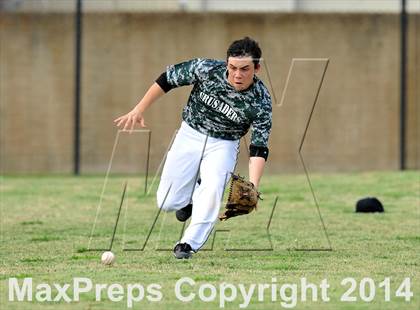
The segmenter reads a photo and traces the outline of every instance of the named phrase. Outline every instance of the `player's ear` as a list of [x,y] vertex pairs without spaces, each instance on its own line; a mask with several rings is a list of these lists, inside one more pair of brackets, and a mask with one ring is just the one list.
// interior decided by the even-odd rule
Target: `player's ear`
[[255,68],[255,73],[258,73],[259,72],[261,67],[259,63],[257,63],[256,65],[255,63],[254,70]]

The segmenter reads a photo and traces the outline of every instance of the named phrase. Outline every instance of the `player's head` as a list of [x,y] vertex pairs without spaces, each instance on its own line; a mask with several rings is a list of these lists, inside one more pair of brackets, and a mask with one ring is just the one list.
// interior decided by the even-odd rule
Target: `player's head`
[[229,47],[227,51],[227,61],[231,57],[251,57],[255,67],[259,66],[259,63],[262,53],[261,49],[256,41],[248,37],[244,37],[243,39],[233,41]]
[[261,57],[261,50],[257,42],[249,37],[242,38],[244,39],[234,41],[229,47],[227,51],[227,59],[228,81],[235,89],[239,91],[247,89],[253,82],[254,74],[258,72],[260,68],[259,62]]

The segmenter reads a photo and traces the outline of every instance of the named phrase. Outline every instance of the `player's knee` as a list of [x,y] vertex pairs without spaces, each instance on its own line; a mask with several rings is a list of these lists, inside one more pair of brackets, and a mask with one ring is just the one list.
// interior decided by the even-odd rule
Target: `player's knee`
[[168,193],[165,195],[163,195],[158,192],[157,195],[157,207],[167,212],[171,211],[178,210],[184,207],[188,204],[188,201],[184,199],[170,193]]
[[202,182],[204,183],[202,185],[207,194],[211,196],[218,197],[222,196],[225,188],[225,184],[222,179],[212,178],[214,179],[210,179],[206,182]]
[[158,192],[157,195],[157,207],[163,210],[164,211],[170,211],[170,202],[167,198],[167,195],[162,195],[162,194]]
[[170,195],[169,189],[164,186],[163,187],[161,183],[157,191],[156,196],[157,203],[157,207],[165,211],[168,211],[167,208],[169,200],[168,199],[169,193]]
[[164,197],[161,197],[163,196],[159,194],[159,191],[156,195],[157,205],[158,208],[162,209],[164,202]]

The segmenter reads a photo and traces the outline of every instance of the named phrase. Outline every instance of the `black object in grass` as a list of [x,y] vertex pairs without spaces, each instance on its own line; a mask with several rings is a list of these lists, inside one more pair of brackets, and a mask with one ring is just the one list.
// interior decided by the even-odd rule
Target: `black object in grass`
[[356,206],[356,212],[367,213],[380,212],[384,212],[384,209],[382,203],[375,197],[367,197],[357,201]]

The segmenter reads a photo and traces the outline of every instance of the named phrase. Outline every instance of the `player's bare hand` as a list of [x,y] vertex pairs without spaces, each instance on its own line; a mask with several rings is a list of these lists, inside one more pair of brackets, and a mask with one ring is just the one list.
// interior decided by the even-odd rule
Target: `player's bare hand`
[[128,131],[131,133],[133,130],[136,124],[138,124],[142,127],[146,127],[142,113],[142,112],[135,108],[128,113],[115,119],[114,122],[118,128],[122,128],[124,131]]

